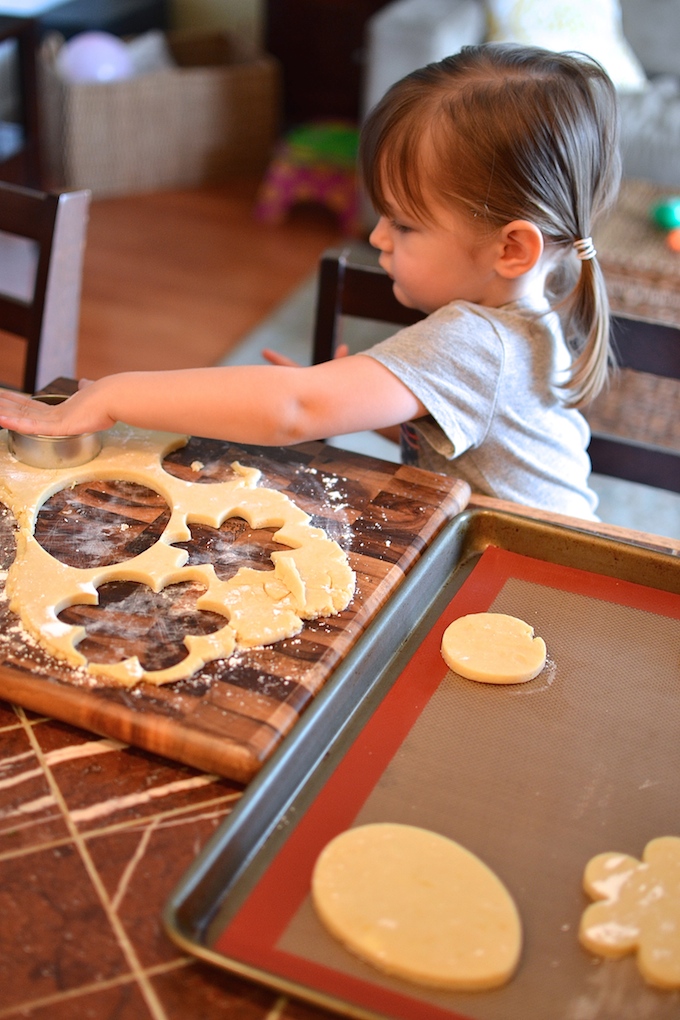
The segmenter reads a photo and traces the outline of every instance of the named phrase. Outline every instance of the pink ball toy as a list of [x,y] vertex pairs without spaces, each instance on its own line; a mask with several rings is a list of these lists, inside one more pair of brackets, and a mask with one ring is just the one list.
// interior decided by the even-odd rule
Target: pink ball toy
[[133,64],[126,45],[117,37],[105,32],[89,31],[78,34],[64,44],[58,54],[57,63],[60,72],[65,79],[71,82],[109,82],[129,78],[133,73]]

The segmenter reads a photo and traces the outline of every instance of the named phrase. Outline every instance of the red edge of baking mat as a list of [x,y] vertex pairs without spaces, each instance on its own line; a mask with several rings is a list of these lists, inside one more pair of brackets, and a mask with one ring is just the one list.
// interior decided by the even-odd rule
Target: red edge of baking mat
[[216,941],[215,951],[366,1009],[410,1020],[467,1020],[462,1014],[431,1005],[414,996],[403,995],[349,976],[277,948],[277,942],[309,892],[314,864],[323,847],[335,836],[349,827],[448,671],[439,653],[443,632],[454,619],[467,614],[486,611],[510,577],[680,620],[680,595],[532,558],[490,546],[434,625],[394,684],[237,914]]

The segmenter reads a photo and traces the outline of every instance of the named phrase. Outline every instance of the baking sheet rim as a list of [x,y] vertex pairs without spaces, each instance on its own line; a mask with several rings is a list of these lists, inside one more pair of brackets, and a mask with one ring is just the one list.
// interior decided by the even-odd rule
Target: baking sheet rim
[[[194,891],[209,878],[211,860],[215,863],[238,835],[241,815],[258,802],[258,797],[265,796],[277,770],[279,755],[287,751],[285,743],[261,772],[235,809],[181,880],[166,904],[163,919],[168,935],[186,952],[218,967],[281,992],[358,1020],[394,1020],[391,1016],[358,1006],[212,949],[200,941],[211,924],[210,918],[205,921],[200,935],[189,935],[181,926],[180,913]],[[615,568],[609,576],[619,578],[619,571],[638,562],[655,563],[670,570],[674,585],[652,585],[648,579],[638,583],[661,590],[680,592],[680,561],[671,554],[567,525],[540,522],[501,510],[495,511],[484,508],[468,508],[441,531],[430,550],[433,556],[442,551],[452,554],[451,573],[462,572],[459,582],[449,589],[446,583],[446,603],[450,600],[467,576],[466,563],[477,559],[488,545],[494,544],[484,532],[484,522],[517,529],[525,534],[538,531],[570,540],[579,547],[584,540],[610,552]],[[401,672],[395,666],[404,651],[402,646],[385,664],[360,703],[335,736],[332,746],[336,750],[357,712],[363,710],[375,691],[381,691],[382,696],[368,714],[368,719]],[[275,829],[274,824],[237,868],[226,876],[220,899],[212,908],[213,917],[229,896],[239,891],[241,901],[247,898],[259,879],[247,876],[245,890],[238,890],[243,874],[262,853],[262,845]],[[419,622],[407,641],[407,657],[417,649],[438,602],[436,593],[423,609]],[[323,754],[278,808],[274,816],[281,821],[296,798],[316,775],[324,758]],[[398,602],[406,600],[420,579],[415,577],[410,583],[408,577],[398,590],[399,598],[386,608],[398,615]],[[301,721],[309,728],[326,709],[321,697]],[[482,521],[482,531],[480,545],[466,551],[466,542],[477,521]],[[267,853],[261,867],[266,869],[279,851],[278,845]],[[298,741],[305,738],[300,723],[295,734]],[[427,557],[419,563],[420,573],[428,568]],[[333,689],[331,680],[323,693],[330,695]],[[381,627],[382,617],[373,621],[376,628]],[[356,739],[360,729],[350,734],[350,740]],[[335,677],[336,685],[342,684],[344,677]],[[524,555],[545,558],[525,550]],[[578,569],[591,569],[579,562]]]

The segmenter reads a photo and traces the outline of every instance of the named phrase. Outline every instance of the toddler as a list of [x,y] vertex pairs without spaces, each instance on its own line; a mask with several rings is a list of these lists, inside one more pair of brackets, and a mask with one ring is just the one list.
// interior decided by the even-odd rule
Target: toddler
[[594,397],[605,383],[610,360],[608,304],[591,234],[594,218],[614,200],[619,181],[618,120],[614,88],[600,65],[587,57],[513,45],[488,44],[473,47],[414,72],[395,84],[369,114],[360,137],[360,171],[380,219],[370,235],[400,303],[426,312],[426,318],[359,354],[306,368],[284,364],[116,374],[82,386],[71,399],[53,408],[9,392],[0,394],[0,425],[26,432],[69,434],[105,429],[119,420],[143,428],[168,430],[250,444],[285,445],[344,433],[402,425],[404,458],[427,468],[465,478],[476,492],[592,520],[597,499],[589,487],[588,425],[578,409]]

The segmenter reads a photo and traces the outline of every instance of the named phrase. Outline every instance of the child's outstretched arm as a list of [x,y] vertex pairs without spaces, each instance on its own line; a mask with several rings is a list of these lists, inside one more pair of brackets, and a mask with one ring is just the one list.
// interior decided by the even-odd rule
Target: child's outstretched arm
[[84,387],[61,405],[48,406],[9,391],[0,391],[0,426],[19,431],[54,435],[82,433],[106,429],[118,421],[143,428],[177,432],[258,445],[285,445],[346,433],[380,428],[421,416],[426,411],[414,395],[388,369],[369,356],[356,355],[305,368],[277,366],[236,366],[224,368],[202,368],[174,371],[126,373],[105,377]]

